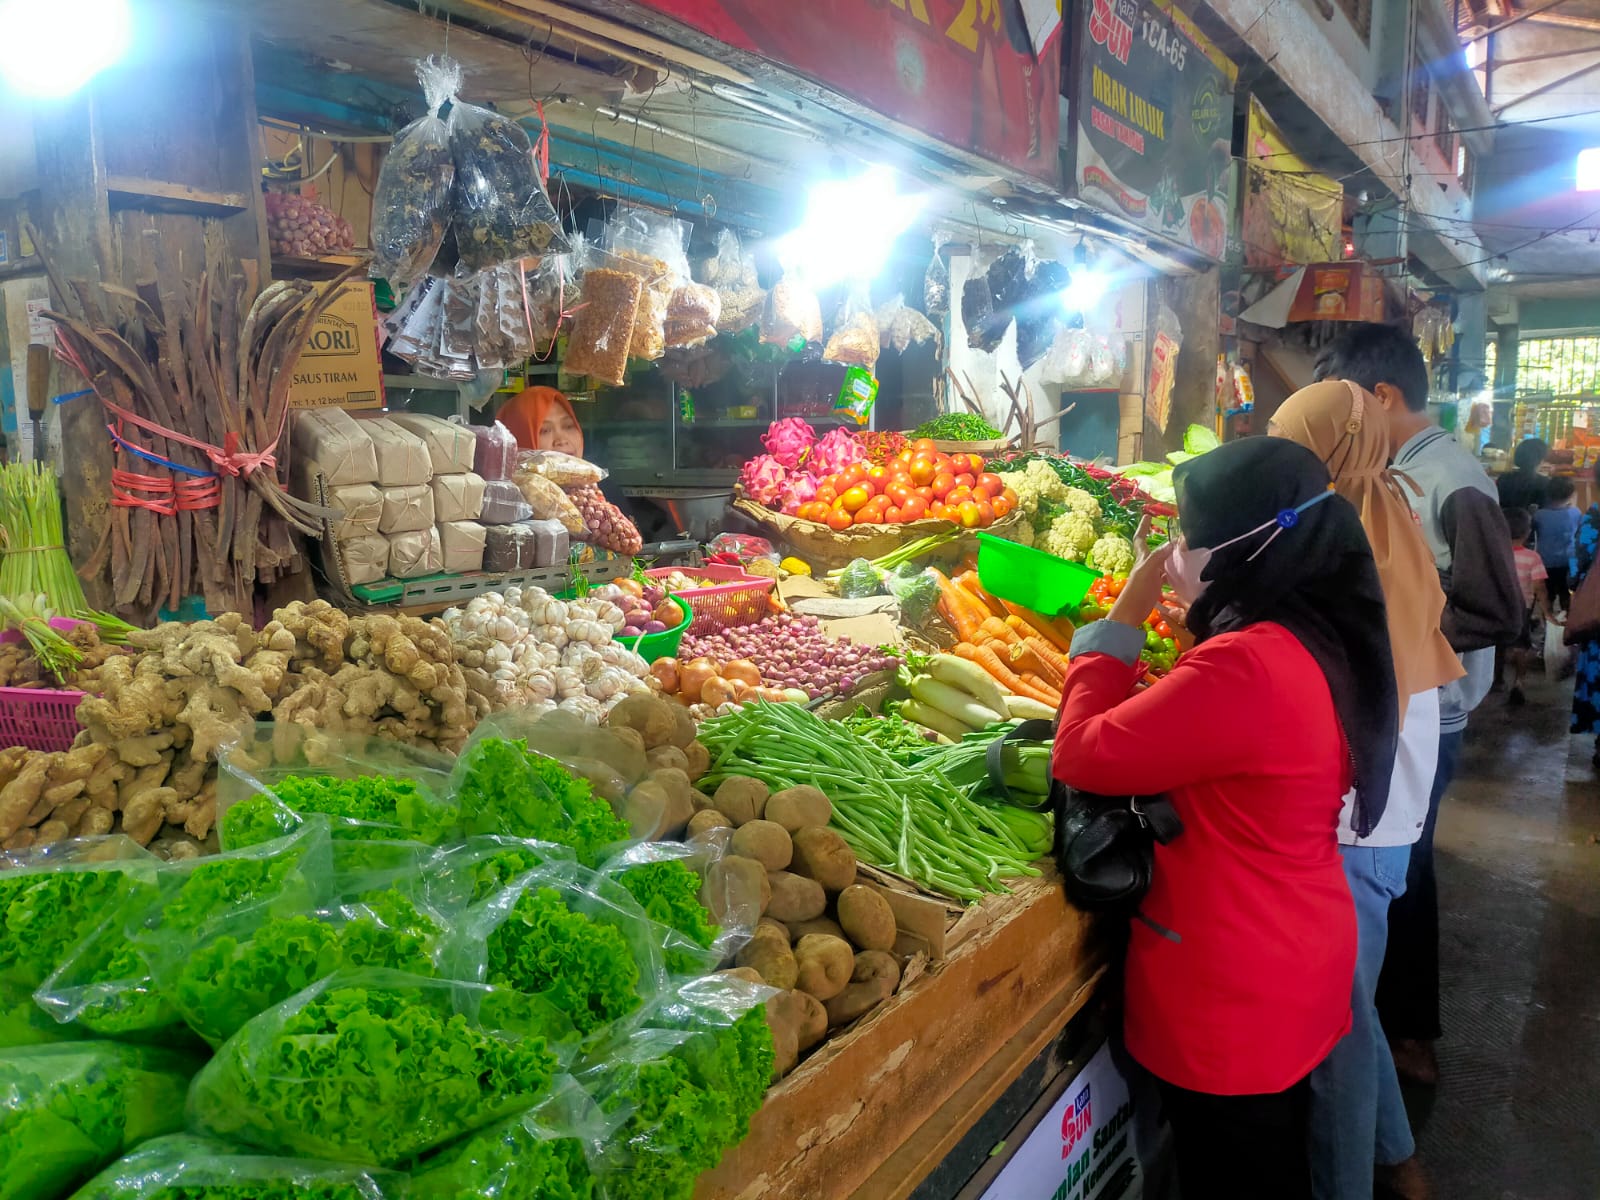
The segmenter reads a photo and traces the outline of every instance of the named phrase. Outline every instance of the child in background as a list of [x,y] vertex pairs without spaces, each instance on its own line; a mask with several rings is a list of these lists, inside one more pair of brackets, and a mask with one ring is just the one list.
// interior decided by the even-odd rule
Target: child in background
[[1547,589],[1552,607],[1566,611],[1570,605],[1570,594],[1568,581],[1569,561],[1573,548],[1575,535],[1584,515],[1573,504],[1575,486],[1571,477],[1555,476],[1550,479],[1545,503],[1533,516],[1536,546],[1548,576]]
[[1548,599],[1546,588],[1547,572],[1539,553],[1529,548],[1526,543],[1532,530],[1532,514],[1528,509],[1507,510],[1506,516],[1514,547],[1514,561],[1528,611],[1521,637],[1511,645],[1508,656],[1513,670],[1513,680],[1508,699],[1511,707],[1526,704],[1523,690],[1532,646],[1533,623],[1536,617],[1546,620],[1550,619]]

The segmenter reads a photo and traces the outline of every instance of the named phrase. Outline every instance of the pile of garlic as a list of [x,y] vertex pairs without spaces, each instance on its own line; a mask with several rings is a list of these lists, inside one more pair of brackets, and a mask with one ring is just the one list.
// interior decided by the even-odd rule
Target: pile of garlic
[[537,715],[559,708],[597,722],[624,696],[651,691],[646,681],[647,665],[637,654],[612,640],[625,621],[622,609],[603,599],[559,600],[540,588],[510,587],[503,593],[485,593],[471,599],[463,608],[452,608],[443,615],[470,690],[484,699],[491,711],[509,708],[525,709]]

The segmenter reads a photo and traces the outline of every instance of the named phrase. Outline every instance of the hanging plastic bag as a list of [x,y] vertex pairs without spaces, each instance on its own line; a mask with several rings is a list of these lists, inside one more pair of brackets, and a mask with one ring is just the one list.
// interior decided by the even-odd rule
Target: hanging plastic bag
[[386,279],[398,293],[422,279],[439,250],[449,223],[451,192],[456,170],[451,151],[449,125],[439,115],[442,105],[453,99],[461,84],[460,66],[452,59],[429,57],[416,65],[429,112],[398,132],[380,169],[373,195],[373,213],[370,240],[373,251],[372,275]]
[[665,343],[668,348],[696,347],[703,344],[716,334],[721,312],[720,294],[708,286],[688,281],[674,290],[668,303],[664,328]]
[[194,1080],[189,1095],[191,1126],[201,1133],[282,1154],[297,1154],[363,1165],[392,1166],[536,1105],[547,1096],[571,1036],[571,1025],[545,1003],[513,991],[382,970],[339,971],[252,1019],[222,1046]]
[[1025,369],[1030,368],[1045,355],[1062,325],[1060,296],[1071,281],[1068,272],[1060,263],[1050,260],[1035,262],[1030,254],[1025,255],[1026,267],[1022,279],[1016,284],[1016,297],[1013,303],[1017,332],[1017,352],[1020,365]]
[[815,293],[796,277],[786,273],[769,293],[761,325],[760,341],[765,344],[789,346],[798,339],[808,343],[820,342],[824,333],[819,302]]
[[452,229],[460,262],[470,271],[480,271],[534,255],[563,252],[568,248],[558,217],[538,177],[529,136],[512,118],[457,100],[449,116],[449,142],[455,165]]
[[1155,335],[1151,342],[1149,375],[1145,404],[1146,415],[1162,430],[1166,429],[1171,413],[1171,398],[1175,383],[1176,361],[1182,345],[1183,337],[1181,326],[1176,314],[1162,301],[1157,316]]
[[969,273],[963,285],[960,301],[960,314],[963,326],[966,330],[969,348],[990,353],[1000,345],[1011,319],[1010,313],[996,308],[995,298],[990,285],[989,270],[996,261],[993,249],[980,247],[972,256]]
[[199,1062],[178,1053],[106,1042],[81,1042],[14,1048],[0,1054],[0,1200],[28,1200],[69,1195],[89,1177],[143,1140],[182,1128],[185,1093]]
[[620,207],[607,224],[607,265],[639,277],[643,286],[629,342],[628,357],[651,361],[661,358],[666,346],[666,325],[673,293],[689,278],[684,223],[641,210]]
[[265,1155],[240,1146],[185,1134],[175,1134],[143,1143],[100,1173],[75,1196],[73,1200],[169,1200],[180,1196],[187,1200],[228,1200],[235,1197],[320,1198],[343,1200],[402,1200],[406,1181],[403,1175],[345,1164]]
[[875,368],[881,349],[877,326],[865,287],[858,287],[848,295],[835,320],[835,329],[822,352],[824,360],[863,368],[870,372]]
[[938,330],[923,314],[905,304],[902,295],[898,293],[873,312],[881,343],[892,346],[897,352],[904,353],[911,345],[933,340],[938,337]]
[[571,249],[565,254],[546,254],[525,275],[525,286],[533,345],[531,353],[542,360],[552,354],[564,319],[577,298],[580,261],[587,255],[587,242],[580,233],[569,236]]
[[1548,619],[1544,622],[1543,647],[1543,666],[1547,680],[1554,684],[1572,672],[1573,648],[1565,643],[1565,614],[1560,620]]
[[1117,356],[1109,338],[1103,334],[1093,337],[1089,359],[1088,376],[1091,385],[1097,387],[1110,387],[1120,383],[1121,371],[1117,364]]
[[719,333],[738,333],[760,322],[766,294],[760,286],[754,257],[742,244],[734,230],[725,228],[718,232],[715,254],[702,262],[697,277],[700,282],[717,290],[720,307],[715,326]]
[[596,485],[608,477],[609,471],[577,456],[554,450],[525,450],[518,453],[516,468],[518,474],[536,473],[562,488],[586,485]]
[[644,292],[644,280],[633,272],[592,267],[585,272],[563,367],[568,373],[588,376],[601,383],[619,387],[625,379],[630,347]]
[[932,234],[933,250],[924,278],[923,309],[930,318],[939,318],[948,314],[950,307],[950,281],[948,267],[942,251],[951,236],[947,231],[937,230]]

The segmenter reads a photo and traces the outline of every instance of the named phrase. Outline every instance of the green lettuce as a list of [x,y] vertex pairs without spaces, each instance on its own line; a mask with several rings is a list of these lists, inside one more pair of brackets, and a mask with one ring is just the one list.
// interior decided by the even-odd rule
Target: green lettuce
[[570,845],[583,865],[596,866],[606,848],[628,837],[628,826],[612,812],[608,802],[594,796],[589,781],[576,776],[556,760],[529,750],[525,741],[488,737],[475,741],[459,759],[455,795],[468,833],[493,833]]
[[402,1196],[403,1177],[383,1171],[342,1164],[265,1156],[227,1143],[181,1134],[152,1139],[110,1166],[72,1198],[76,1200],[383,1200]]
[[616,927],[570,910],[560,892],[552,888],[524,889],[487,938],[487,983],[506,985],[521,992],[541,996],[568,1016],[580,1033],[587,1034],[639,1007],[639,970],[625,935]]
[[271,786],[275,796],[259,793],[231,805],[221,820],[220,834],[225,849],[236,849],[287,835],[299,827],[303,815],[315,813],[333,817],[335,837],[407,839],[436,845],[456,832],[457,820],[454,810],[440,803],[416,781],[402,776],[365,775],[347,778],[310,774],[285,775]]
[[437,1153],[413,1171],[407,1194],[413,1200],[481,1200],[485,1197],[537,1200],[593,1200],[596,1186],[581,1142],[577,1138],[545,1136],[518,1118],[475,1134]]
[[64,1194],[140,1141],[181,1128],[185,1093],[195,1064],[178,1055],[153,1049],[99,1042],[20,1047],[0,1055],[0,1196],[0,1200],[31,1200]]
[[[650,919],[677,932],[704,951],[711,948],[719,932],[709,912],[699,900],[700,878],[680,861],[667,860],[628,867],[616,875],[616,879],[635,899]],[[713,965],[703,956],[668,945],[665,958],[667,970],[674,975],[701,975]]]
[[[293,1153],[369,1165],[392,1166],[536,1104],[548,1089],[557,1063],[537,1008],[516,998],[463,984],[435,983],[391,972],[340,973],[249,1022],[221,1048],[196,1079],[190,1092],[190,1109],[203,1132],[281,1153]],[[459,1002],[474,1001],[475,1018],[456,1010]]]

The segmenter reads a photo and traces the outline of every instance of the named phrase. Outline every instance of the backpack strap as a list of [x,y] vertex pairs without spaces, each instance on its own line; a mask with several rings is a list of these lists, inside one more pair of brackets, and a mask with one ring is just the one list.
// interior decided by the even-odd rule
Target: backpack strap
[[1012,797],[1003,780],[1003,749],[1006,743],[1014,741],[1052,741],[1055,729],[1055,721],[1036,718],[1021,721],[1004,735],[990,741],[986,751],[986,765],[991,787],[1005,802],[1012,803]]

